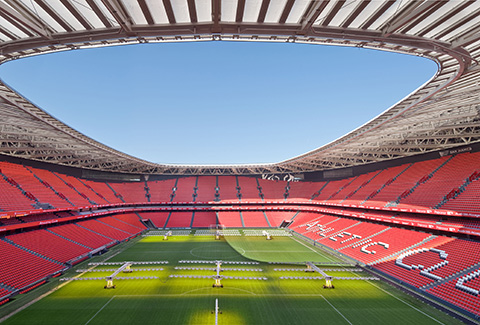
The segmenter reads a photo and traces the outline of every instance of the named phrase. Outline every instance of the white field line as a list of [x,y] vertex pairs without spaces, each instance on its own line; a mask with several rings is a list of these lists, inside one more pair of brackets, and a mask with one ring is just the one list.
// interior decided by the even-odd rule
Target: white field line
[[302,242],[293,237],[292,237],[295,241],[306,247],[314,252],[319,255],[330,260],[330,261],[334,262],[336,261],[325,254],[321,254],[321,253],[308,246]]
[[441,324],[445,325],[445,324],[435,318],[430,315],[429,315],[415,307],[403,300],[380,287],[373,283],[369,281],[366,281],[370,284],[374,286],[384,292],[398,300],[402,302],[408,306],[424,315],[438,323]]
[[[58,290],[69,283],[73,281],[71,280],[64,282],[56,287],[52,289],[40,296],[28,303],[24,305],[7,315],[0,319],[0,323],[20,312],[47,296],[54,292]],[[93,266],[86,270],[86,271],[75,276],[72,278],[76,278],[80,277],[86,273],[88,273],[90,270],[95,268],[97,266]]]
[[280,250],[281,251],[273,250],[249,250],[246,252],[265,253],[301,253],[305,252],[304,250],[300,251],[296,251]]
[[95,313],[85,324],[86,325],[90,323],[106,306],[117,296],[112,296],[102,307],[102,308]]
[[[433,317],[427,314],[422,311],[411,305],[405,301],[396,296],[389,292],[378,286],[372,282],[367,280],[366,282],[386,293],[391,296],[405,304],[417,311],[430,318],[440,324],[446,325]],[[352,274],[359,276],[358,275],[350,271],[348,272]]]
[[328,301],[324,296],[320,294],[320,295],[334,310],[340,315],[351,325],[353,325],[343,314]]
[[[64,282],[56,287],[52,289],[28,303],[22,306],[11,313],[1,318],[0,319],[0,323],[11,317],[21,311],[27,308],[45,297],[58,290],[69,283],[73,281],[71,280]],[[122,252],[127,248],[131,246],[127,247],[119,250],[119,251],[103,260],[103,262],[107,261]],[[97,266],[92,266],[85,272],[78,274],[72,278],[76,278],[80,277],[86,273],[90,270],[94,269]]]

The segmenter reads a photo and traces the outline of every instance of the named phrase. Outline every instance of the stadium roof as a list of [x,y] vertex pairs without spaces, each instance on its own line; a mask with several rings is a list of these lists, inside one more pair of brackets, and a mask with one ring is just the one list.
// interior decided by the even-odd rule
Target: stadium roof
[[0,0],[0,62],[44,53],[127,44],[220,40],[287,42],[349,46],[397,52],[430,58],[438,64],[438,72],[432,79],[408,96],[367,123],[334,141],[302,155],[278,163],[255,165],[221,165],[217,166],[156,164],[130,156],[108,147],[70,128],[4,85],[0,83],[0,154],[95,170],[142,174],[236,174],[295,173],[353,166],[382,161],[480,141],[480,73],[478,62],[480,55],[480,1],[332,0],[66,0]]

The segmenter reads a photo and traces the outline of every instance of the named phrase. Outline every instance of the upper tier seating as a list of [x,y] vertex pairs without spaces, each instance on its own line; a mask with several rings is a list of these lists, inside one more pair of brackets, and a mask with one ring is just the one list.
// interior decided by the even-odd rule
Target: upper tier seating
[[15,211],[28,210],[32,209],[33,205],[36,202],[32,200],[23,195],[21,191],[17,188],[13,186],[2,178],[0,176],[0,207],[1,211]]
[[401,195],[410,190],[421,180],[443,164],[449,157],[442,157],[442,158],[414,163],[414,164],[407,169],[394,180],[390,185],[383,188],[372,200],[368,200],[366,204],[372,203],[372,201],[382,202],[386,203],[397,200]]
[[73,188],[80,193],[81,196],[88,199],[90,203],[91,202],[98,204],[106,204],[110,202],[102,195],[98,195],[91,186],[86,186],[83,182],[76,178],[71,176],[66,175],[62,175],[58,173],[55,173],[66,182],[68,186]]
[[112,203],[122,203],[122,201],[117,195],[116,197],[114,192],[106,183],[87,180],[82,180],[83,183],[88,187],[89,187],[99,195],[103,197],[107,202]]
[[218,179],[219,192],[220,196],[220,200],[238,200],[237,194],[237,192],[238,194],[236,177],[234,176],[219,176]]
[[451,210],[460,212],[480,215],[480,179],[476,179],[466,186],[464,191],[454,198],[446,202],[440,209]]
[[459,188],[472,173],[472,171],[479,167],[478,161],[480,161],[480,153],[468,153],[455,156],[451,159],[427,180],[416,187],[414,191],[406,197],[400,200],[400,207],[405,204],[423,206],[432,208],[439,204],[446,195],[454,188]]
[[322,182],[290,182],[288,185],[290,188],[288,192],[289,196],[288,196],[287,200],[310,200],[313,194],[321,188],[324,183]]
[[194,189],[196,182],[196,177],[184,177],[178,179],[176,187],[175,195],[172,201],[175,202],[192,202],[193,200]]
[[[381,170],[380,172],[376,171],[368,174],[372,176],[367,184],[365,184],[358,188],[350,197],[346,199],[346,202],[362,203],[370,197],[375,197],[377,193],[383,187],[389,186],[398,175],[408,167],[408,165],[404,165]],[[375,198],[368,202],[370,203],[375,202]]]
[[73,188],[69,186],[53,172],[36,168],[31,168],[34,174],[44,182],[50,185],[50,187],[59,193],[67,198],[69,202],[70,202],[75,206],[87,206],[91,205],[87,198],[83,197]]
[[350,179],[346,179],[335,181],[330,181],[323,185],[317,192],[318,196],[317,194],[314,200],[319,201],[325,201],[328,199],[337,192],[343,187],[353,180],[353,178],[348,178]]
[[239,184],[242,201],[253,200],[253,201],[257,201],[261,200],[259,193],[258,186],[256,178],[248,177],[238,177],[238,182]]
[[198,202],[206,202],[213,201],[215,200],[216,188],[216,177],[214,176],[198,176],[196,195],[195,201]]
[[148,183],[150,198],[152,202],[167,202],[171,201],[171,196],[173,192],[173,188],[175,185],[176,179],[167,179],[169,180],[153,181],[148,181]]
[[348,198],[353,195],[358,188],[363,186],[365,183],[365,186],[368,182],[376,173],[368,173],[366,174],[360,175],[357,177],[352,178],[350,182],[349,182],[332,195],[329,199],[329,201],[333,201],[340,202]]
[[115,192],[118,195],[127,203],[136,202],[147,202],[147,200],[144,182],[119,183],[108,182],[108,184]]
[[285,181],[275,181],[262,179],[258,179],[258,182],[261,188],[261,190],[265,200],[284,200],[285,198],[286,187],[288,183]]
[[[33,173],[22,165],[3,162],[1,162],[0,167],[5,175],[12,178],[20,185],[23,190],[32,194],[40,203],[49,204],[56,208],[69,207],[73,207],[67,200],[62,198],[53,191],[55,190],[51,188],[48,183],[43,183],[35,177]],[[36,202],[31,200],[28,209],[32,209],[32,204]],[[12,209],[16,211],[21,209]],[[15,192],[20,197],[19,194]]]

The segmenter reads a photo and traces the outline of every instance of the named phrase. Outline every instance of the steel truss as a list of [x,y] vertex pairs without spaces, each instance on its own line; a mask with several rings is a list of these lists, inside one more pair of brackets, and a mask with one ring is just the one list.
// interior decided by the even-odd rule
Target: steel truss
[[0,83],[0,154],[94,170],[138,174],[204,175],[243,174],[276,174],[295,173],[353,166],[413,155],[480,141],[480,71],[478,67],[480,52],[480,3],[476,1],[381,1],[359,0],[347,1],[293,0],[281,1],[259,0],[204,0],[165,0],[161,1],[127,0],[0,0],[0,62],[46,53],[88,48],[130,44],[220,40],[287,42],[307,44],[323,44],[376,49],[426,57],[437,62],[438,72],[430,81],[372,120],[334,141],[305,154],[277,163],[215,166],[156,164],[127,155],[95,141],[57,120],[5,85]]

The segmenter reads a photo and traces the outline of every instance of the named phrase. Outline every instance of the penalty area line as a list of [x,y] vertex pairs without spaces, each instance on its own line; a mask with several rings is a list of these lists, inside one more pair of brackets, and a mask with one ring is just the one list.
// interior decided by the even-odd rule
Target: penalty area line
[[90,323],[106,306],[117,296],[112,296],[102,307],[102,308],[95,313],[85,324],[86,325]]

